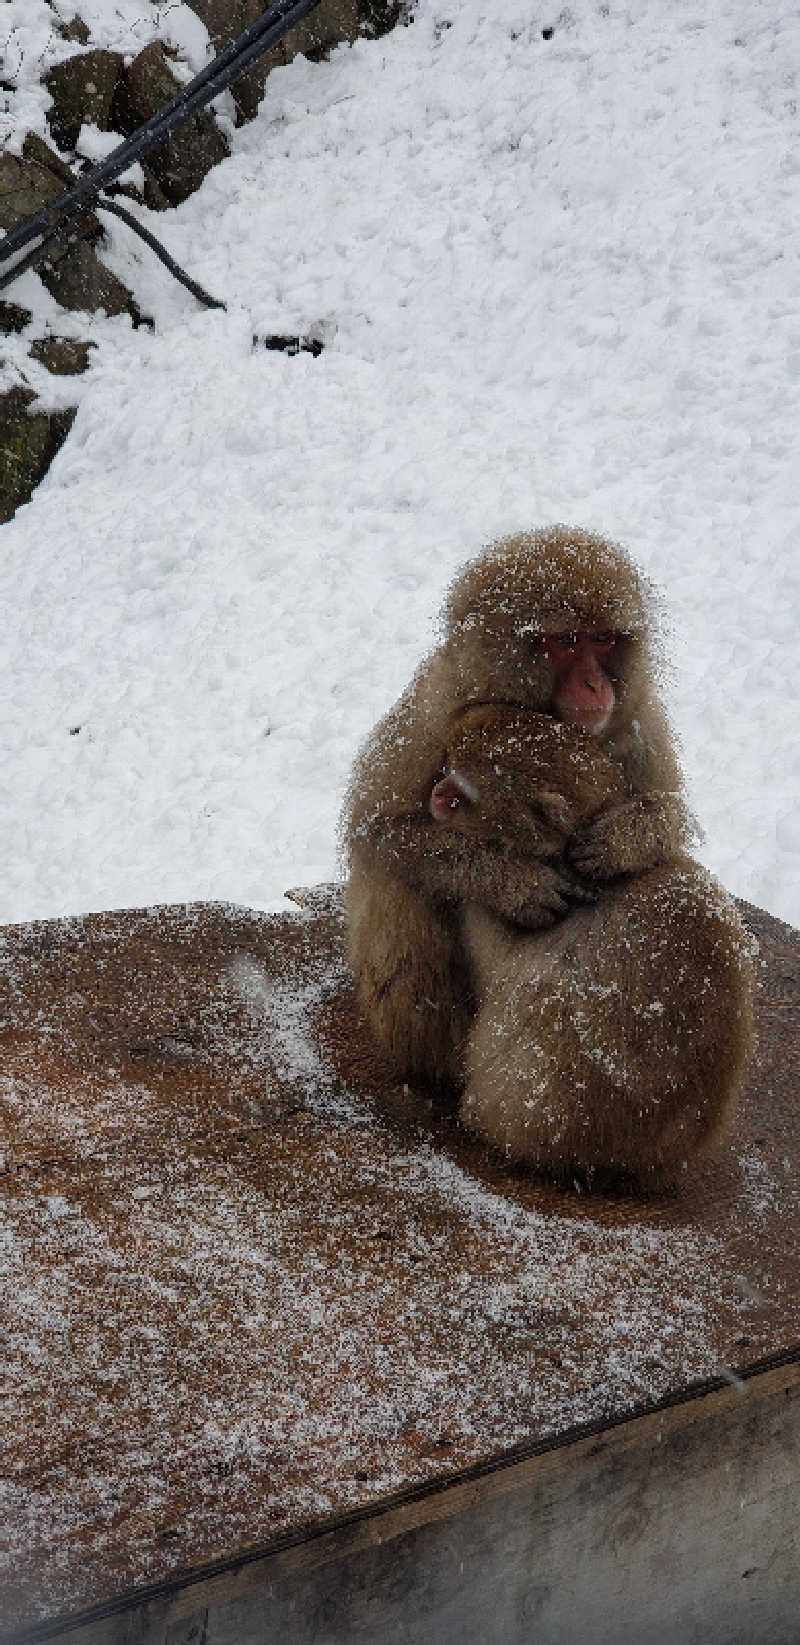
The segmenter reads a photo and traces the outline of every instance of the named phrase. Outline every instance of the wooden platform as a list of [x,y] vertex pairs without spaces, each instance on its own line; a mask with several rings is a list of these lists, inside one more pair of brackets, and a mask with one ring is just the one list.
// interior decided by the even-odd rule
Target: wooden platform
[[4,929],[0,936],[3,989],[0,1070],[5,1385],[0,1634],[5,1641],[63,1637],[74,1645],[345,1645],[665,1641],[797,1645],[800,1611],[800,1178],[800,936],[756,909],[743,909],[764,957],[758,1058],[732,1136],[671,1198],[645,1200],[565,1192],[494,1162],[425,1097],[394,1084],[371,1048],[348,989],[337,896],[321,888],[295,916],[268,917],[221,905],[164,908]]

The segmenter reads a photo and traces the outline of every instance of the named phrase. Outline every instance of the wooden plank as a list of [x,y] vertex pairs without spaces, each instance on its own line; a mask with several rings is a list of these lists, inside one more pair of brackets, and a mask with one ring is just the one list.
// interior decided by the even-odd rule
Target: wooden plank
[[611,1645],[796,1645],[800,1567],[796,1499],[800,1466],[800,1362],[779,1366],[592,1435],[482,1470],[457,1483],[389,1504],[290,1546],[262,1552],[232,1568],[197,1578],[171,1592],[131,1598],[122,1611],[17,1635],[19,1642],[61,1638],[73,1645],[320,1645],[528,1645],[561,1645],[569,1639]]
[[[767,1589],[780,1606],[795,1549],[777,1498],[768,1527],[754,1497],[741,1496],[756,1533],[736,1519],[737,1468],[757,1384],[800,1342],[800,1111],[800,936],[757,910],[745,910],[763,954],[758,1054],[731,1134],[673,1196],[651,1199],[574,1192],[509,1168],[460,1130],[452,1113],[392,1080],[364,1033],[343,963],[341,914],[329,892],[296,917],[274,918],[221,906],[144,910],[8,929],[0,935],[0,1105],[3,1127],[0,1179],[8,1230],[8,1414],[2,1483],[10,1561],[0,1575],[0,1628],[45,1639],[91,1627],[98,1643],[168,1638],[168,1629],[225,1630],[226,1607],[254,1604],[252,1627],[291,1641],[301,1597],[309,1638],[405,1637],[392,1596],[444,1626],[456,1599],[445,1524],[462,1527],[475,1561],[500,1574],[517,1530],[491,1531],[501,1497],[514,1495],[530,1533],[520,1558],[541,1575],[543,1628],[571,1568],[567,1520],[545,1558],[562,1499],[581,1511],[563,1484],[549,1497],[542,1482],[573,1467],[585,1478],[616,1456],[624,1501],[640,1488],[654,1527],[671,1491],[702,1549],[704,1504],[723,1541],[711,1565],[723,1597],[752,1534]],[[662,1476],[624,1458],[646,1455],[641,1424],[660,1412],[660,1453],[687,1402],[716,1410],[700,1383],[731,1366],[748,1384],[723,1387],[729,1452],[694,1480],[687,1460]],[[596,1591],[616,1591],[601,1559],[602,1508],[579,1565],[596,1570]],[[618,1434],[628,1425],[632,1443],[583,1457],[579,1435]],[[682,1545],[674,1557],[687,1595],[702,1582]],[[791,1428],[769,1467],[784,1480]],[[707,1470],[718,1482],[714,1503],[705,1502]],[[469,1526],[486,1515],[487,1546]],[[777,1444],[768,1422],[759,1443]],[[672,1588],[659,1598],[669,1620]]]

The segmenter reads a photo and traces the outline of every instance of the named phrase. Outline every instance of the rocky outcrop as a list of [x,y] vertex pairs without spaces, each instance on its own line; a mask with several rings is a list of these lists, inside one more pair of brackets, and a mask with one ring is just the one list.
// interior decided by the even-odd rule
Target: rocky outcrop
[[[250,120],[257,110],[271,72],[300,54],[315,61],[325,56],[343,41],[353,41],[366,33],[378,36],[394,26],[400,15],[400,4],[387,0],[321,0],[321,4],[285,35],[276,45],[234,81],[229,88],[241,119]],[[260,0],[188,0],[188,4],[205,24],[215,50],[220,51],[268,9]]]
[[34,409],[36,397],[31,389],[19,385],[0,397],[0,522],[7,522],[19,506],[27,501],[49,467],[56,453],[66,438],[75,416],[75,409],[52,413]]
[[[35,132],[27,134],[20,154],[0,155],[0,231],[11,230],[63,192],[75,178],[70,162],[84,126],[128,136],[172,99],[184,83],[174,67],[175,49],[155,39],[127,63],[120,53],[92,47],[90,29],[79,14],[57,26],[60,37],[77,48],[42,77],[53,103],[46,116],[54,147]],[[300,53],[316,61],[337,46],[363,34],[381,34],[395,25],[404,8],[404,0],[322,0],[319,6],[230,86],[239,121],[254,116],[271,71]],[[90,213],[72,221],[63,235],[50,243],[37,271],[49,294],[65,309],[130,315],[136,325],[142,319],[133,295],[102,261],[102,227],[96,215]],[[34,390],[23,381],[0,396],[0,521],[8,520],[41,479],[70,428],[76,411],[48,412],[37,405]],[[228,152],[228,144],[212,113],[205,111],[142,159],[144,189],[126,183],[125,189],[153,209],[163,210],[186,199]],[[266,11],[268,0],[186,0],[208,29],[214,51],[220,51]],[[28,351],[33,360],[60,376],[86,370],[92,343],[49,335],[32,339]],[[0,300],[0,336],[22,333],[31,326],[32,312],[12,300]]]
[[111,129],[110,115],[117,84],[123,69],[122,55],[106,50],[90,50],[70,57],[53,67],[42,80],[53,100],[47,118],[54,141],[64,150],[74,150],[82,124],[93,124],[103,131]]
[[32,312],[16,303],[0,300],[0,334],[9,335],[22,332],[32,319]]
[[95,343],[49,334],[45,337],[34,339],[29,350],[30,357],[43,364],[48,371],[55,375],[74,375],[81,374],[87,369],[91,350],[96,347]]
[[[75,408],[52,413],[37,405],[35,391],[21,382],[0,395],[0,523],[9,520],[43,477],[68,433],[75,416]],[[37,270],[48,291],[63,308],[139,315],[133,296],[102,262],[94,250],[101,231],[97,218],[89,214],[72,225],[68,238],[54,242],[48,259]],[[21,156],[7,154],[0,156],[0,229],[10,230],[59,195],[73,176],[58,155],[36,134],[27,135]],[[91,344],[77,340],[46,337],[32,340],[29,350],[31,357],[58,375],[85,371]],[[14,301],[0,301],[0,334],[10,335],[23,333],[32,320],[32,312]]]
[[[228,144],[210,112],[202,112],[189,123],[171,134],[165,141],[143,158],[142,165],[150,187],[145,190],[146,203],[156,209],[180,203],[198,188],[209,171],[228,155]],[[114,104],[115,128],[128,135],[153,116],[181,90],[182,83],[170,65],[168,48],[155,40],[135,57],[120,82]]]
[[[246,120],[254,115],[263,96],[268,77],[274,68],[288,63],[299,53],[315,61],[325,56],[339,43],[354,41],[361,33],[378,34],[388,31],[398,20],[401,10],[400,0],[322,0],[318,7],[285,35],[282,40],[232,83],[231,92],[240,117]],[[257,20],[267,8],[261,0],[186,0],[190,6],[206,25],[215,51],[221,51],[244,29]]]
[[[97,217],[90,213],[72,222],[65,236],[51,243],[47,258],[38,268],[39,277],[55,300],[67,309],[101,310],[110,315],[128,312],[138,322],[139,312],[131,293],[101,261],[95,249],[103,231]],[[29,134],[24,141],[22,156],[8,154],[0,156],[0,229],[6,231],[15,227],[62,193],[75,178],[56,152],[37,135]]]

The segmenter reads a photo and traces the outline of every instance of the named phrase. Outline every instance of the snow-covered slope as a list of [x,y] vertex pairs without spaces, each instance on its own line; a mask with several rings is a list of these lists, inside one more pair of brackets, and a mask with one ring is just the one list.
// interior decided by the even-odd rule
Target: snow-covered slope
[[[420,0],[412,27],[273,74],[259,119],[233,135],[234,152],[185,206],[154,224],[181,261],[230,304],[228,314],[201,312],[122,225],[109,219],[112,264],[158,321],[155,336],[104,320],[72,434],[35,498],[0,535],[3,630],[0,920],[201,897],[276,907],[284,887],[336,874],[335,818],[355,748],[433,640],[433,615],[454,568],[493,536],[518,526],[566,518],[617,535],[664,590],[673,671],[667,685],[710,867],[736,892],[800,923],[800,744],[793,665],[800,619],[800,511],[794,450],[800,380],[797,114],[800,18],[754,0],[575,2],[561,19],[526,0]],[[329,345],[318,359],[253,351],[252,334],[324,323]],[[58,314],[32,273],[9,292],[55,324]],[[53,405],[77,387],[37,377]]]

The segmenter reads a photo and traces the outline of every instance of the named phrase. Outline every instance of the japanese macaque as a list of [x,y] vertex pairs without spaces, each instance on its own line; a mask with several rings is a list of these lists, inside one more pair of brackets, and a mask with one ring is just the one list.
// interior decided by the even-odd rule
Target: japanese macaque
[[[593,887],[621,873],[637,873],[667,861],[686,844],[688,829],[680,772],[653,679],[647,605],[641,579],[623,550],[586,531],[557,526],[512,536],[493,545],[456,578],[444,607],[442,644],[425,660],[402,697],[376,728],[355,765],[343,819],[343,838],[350,869],[347,895],[350,953],[361,1002],[377,1040],[401,1077],[458,1085],[462,1082],[464,1046],[475,1009],[471,971],[463,941],[460,911],[466,901],[527,929],[551,926]],[[503,703],[537,711],[587,731],[621,774],[619,797],[577,829],[566,853],[547,860],[531,855],[518,825],[491,839],[436,825],[429,808],[430,793],[443,772],[448,731],[454,717],[472,703]]]
[[[668,863],[608,883],[592,905],[574,908],[558,926],[537,932],[509,923],[475,902],[463,905],[461,923],[479,1004],[467,1042],[460,1116],[464,1124],[510,1156],[561,1176],[624,1175],[655,1186],[670,1183],[718,1133],[734,1103],[749,1050],[752,1030],[750,945],[732,903],[704,870],[685,855],[674,855]],[[431,790],[430,813],[442,830],[501,843],[511,835],[532,854],[558,866],[573,836],[616,809],[624,798],[623,772],[585,731],[526,710],[495,705],[468,709],[455,723],[446,751],[447,773]]]

